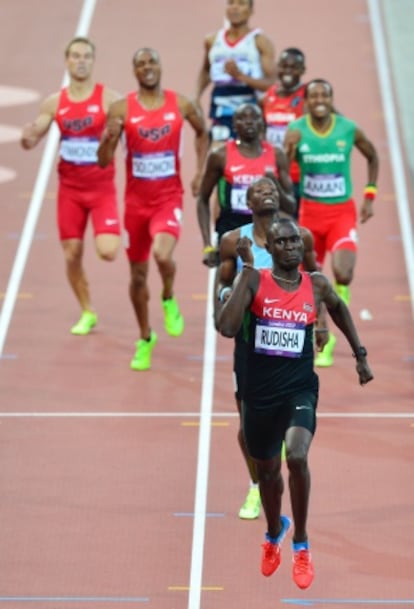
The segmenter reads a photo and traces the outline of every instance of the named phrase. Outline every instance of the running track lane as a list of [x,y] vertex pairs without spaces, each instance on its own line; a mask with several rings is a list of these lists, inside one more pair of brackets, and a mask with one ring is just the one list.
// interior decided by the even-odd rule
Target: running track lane
[[[306,51],[309,77],[323,75],[333,82],[338,107],[362,126],[379,147],[382,156],[381,191],[375,219],[361,230],[361,248],[351,305],[376,374],[375,384],[359,389],[346,344],[339,340],[335,368],[321,373],[322,391],[318,432],[312,452],[313,490],[309,528],[318,576],[310,592],[300,593],[290,581],[290,555],[287,544],[281,572],[267,580],[258,573],[264,520],[244,524],[235,517],[248,483],[235,441],[236,428],[231,387],[231,342],[219,339],[216,372],[204,550],[196,567],[192,558],[194,501],[203,364],[207,274],[197,263],[200,241],[191,197],[187,196],[186,229],[178,251],[179,268],[178,287],[187,322],[186,335],[177,342],[164,336],[157,298],[160,283],[152,276],[154,324],[162,336],[151,374],[136,376],[127,369],[137,332],[127,298],[127,268],[122,254],[113,266],[97,262],[89,245],[87,260],[94,298],[102,322],[94,335],[78,342],[66,333],[77,312],[61,271],[63,267],[54,225],[55,177],[52,173],[0,365],[2,413],[112,413],[124,416],[1,417],[2,490],[0,550],[2,577],[0,600],[7,607],[45,606],[84,607],[150,606],[159,609],[218,609],[244,605],[271,608],[318,598],[312,606],[364,606],[364,601],[386,606],[412,598],[411,574],[408,567],[413,540],[409,519],[412,491],[406,483],[412,468],[412,418],[386,418],[387,413],[410,413],[412,401],[412,322],[389,157],[366,2],[355,1],[333,8],[331,2],[298,3],[275,16],[274,3],[262,0],[254,21],[275,38],[278,49],[296,44]],[[201,57],[201,38],[221,24],[223,2],[195,6],[179,1],[167,16],[168,30],[160,17],[166,2],[154,1],[141,16],[132,2],[98,2],[90,33],[98,45],[96,76],[124,93],[134,87],[129,61],[136,47],[148,44],[160,49],[164,67],[164,84],[190,95]],[[51,21],[47,37],[27,6],[24,16],[8,1],[7,11],[21,34],[21,52],[10,55],[16,36],[4,23],[0,25],[3,55],[10,57],[3,76],[6,84],[37,90],[42,96],[58,88],[62,79],[62,48],[75,31],[82,2],[58,8],[45,0],[41,5]],[[4,291],[42,152],[25,153],[12,143],[1,145],[1,164],[18,170],[16,181],[1,184],[3,208],[1,274]],[[36,113],[36,104],[2,108],[2,123],[20,126]],[[190,138],[187,131],[184,176],[188,185],[193,167]],[[365,165],[355,156],[356,193],[361,192],[365,181]],[[187,592],[191,577],[202,567],[202,591]],[[316,38],[310,23],[324,13],[324,36]],[[380,544],[379,533],[392,527],[393,544]],[[370,323],[357,319],[360,309],[368,309],[374,317]],[[384,418],[357,416],[381,412]],[[120,164],[119,185],[122,189],[123,169]]]

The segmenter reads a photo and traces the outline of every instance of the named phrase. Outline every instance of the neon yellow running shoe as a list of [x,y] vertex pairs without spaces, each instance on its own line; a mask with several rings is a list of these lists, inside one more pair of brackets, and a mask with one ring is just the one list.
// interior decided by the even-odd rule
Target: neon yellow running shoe
[[328,341],[325,345],[322,351],[318,353],[315,357],[315,362],[314,360],[315,367],[331,367],[334,361],[333,354],[336,343],[336,337],[330,332]]
[[256,486],[252,486],[249,490],[244,503],[239,511],[239,518],[244,519],[251,520],[256,519],[260,516],[261,501],[259,488]]
[[350,286],[346,285],[335,283],[334,289],[337,294],[343,301],[348,307],[350,304],[351,299]]
[[71,333],[74,335],[85,335],[89,334],[92,329],[94,328],[97,323],[98,319],[96,314],[90,311],[83,311],[83,312],[79,320],[71,329]]
[[281,461],[286,461],[286,446],[285,442],[282,443],[281,456]]
[[151,368],[151,361],[152,351],[156,344],[158,338],[155,332],[151,331],[150,340],[141,339],[136,342],[136,351],[134,356],[130,363],[130,367],[132,370],[141,371],[147,370]]
[[172,336],[178,337],[183,333],[184,327],[184,320],[179,308],[177,301],[174,297],[170,298],[171,299],[162,300],[162,304],[164,312],[164,319],[165,329],[168,334]]

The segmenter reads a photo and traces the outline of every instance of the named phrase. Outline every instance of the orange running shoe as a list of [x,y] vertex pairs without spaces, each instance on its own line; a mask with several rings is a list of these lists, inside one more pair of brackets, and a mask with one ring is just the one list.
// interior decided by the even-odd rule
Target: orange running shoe
[[296,585],[301,589],[307,589],[312,584],[314,577],[314,570],[310,550],[303,549],[293,553],[293,579]]
[[281,563],[281,545],[290,527],[291,523],[290,519],[285,516],[281,516],[281,522],[282,528],[278,537],[274,541],[270,541],[267,535],[267,541],[261,545],[263,549],[262,553],[261,570],[263,575],[267,577],[273,574],[277,570]]

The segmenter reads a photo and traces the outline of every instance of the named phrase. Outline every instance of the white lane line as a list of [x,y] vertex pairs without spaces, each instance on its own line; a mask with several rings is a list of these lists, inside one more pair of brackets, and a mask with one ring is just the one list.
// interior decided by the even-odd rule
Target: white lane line
[[[0,358],[3,353],[4,346],[15,306],[19,288],[26,264],[38,219],[42,206],[46,188],[54,161],[59,138],[59,132],[57,126],[53,123],[48,135],[45,147],[28,210],[25,220],[21,236],[6,290],[5,296],[0,314]],[[95,8],[97,0],[84,0],[76,32],[77,36],[85,36],[88,32]],[[66,85],[68,81],[67,73],[63,79],[62,86]]]
[[397,204],[402,237],[407,275],[411,299],[412,313],[414,318],[414,238],[404,168],[404,159],[401,144],[392,84],[392,80],[387,52],[379,0],[368,0],[372,31],[376,58],[376,62],[379,79],[388,140],[390,148],[390,158],[397,197]]
[[188,609],[199,609],[201,601],[205,529],[209,467],[211,431],[212,411],[214,384],[215,361],[217,336],[213,323],[213,295],[215,270],[210,269],[208,273],[207,305],[206,310],[205,336],[202,381],[200,413],[200,422],[197,463],[194,516],[189,587]]
[[[172,418],[185,419],[189,418],[198,419],[200,416],[200,421],[203,425],[199,432],[206,435],[201,439],[204,446],[199,451],[199,457],[205,460],[208,455],[209,445],[205,445],[206,439],[211,439],[208,437],[209,431],[203,426],[211,424],[211,420],[223,418],[235,418],[239,416],[237,412],[233,412],[211,413],[211,407],[208,403],[208,398],[207,393],[210,393],[210,387],[207,387],[207,382],[202,412],[108,412],[0,412],[0,419],[5,418],[66,418],[70,419],[85,418],[97,419],[102,418],[112,418],[116,419],[129,418],[141,418],[145,419],[158,418]],[[414,419],[414,412],[317,412],[318,418],[338,418],[361,419]],[[208,474],[208,462],[203,464],[203,468],[198,468],[205,478]],[[212,376],[213,371],[209,370],[207,375]],[[211,389],[213,385],[211,378]]]

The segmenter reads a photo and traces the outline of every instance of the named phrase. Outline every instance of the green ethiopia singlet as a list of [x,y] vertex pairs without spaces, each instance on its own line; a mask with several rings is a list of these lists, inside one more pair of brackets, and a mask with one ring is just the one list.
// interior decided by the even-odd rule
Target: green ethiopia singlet
[[332,114],[332,125],[326,133],[321,134],[315,131],[311,125],[309,115],[304,116],[290,123],[289,130],[300,131],[301,137],[297,147],[296,158],[300,166],[301,173],[300,192],[302,198],[326,204],[336,204],[348,201],[352,195],[351,168],[351,155],[355,139],[356,123],[340,115]]

